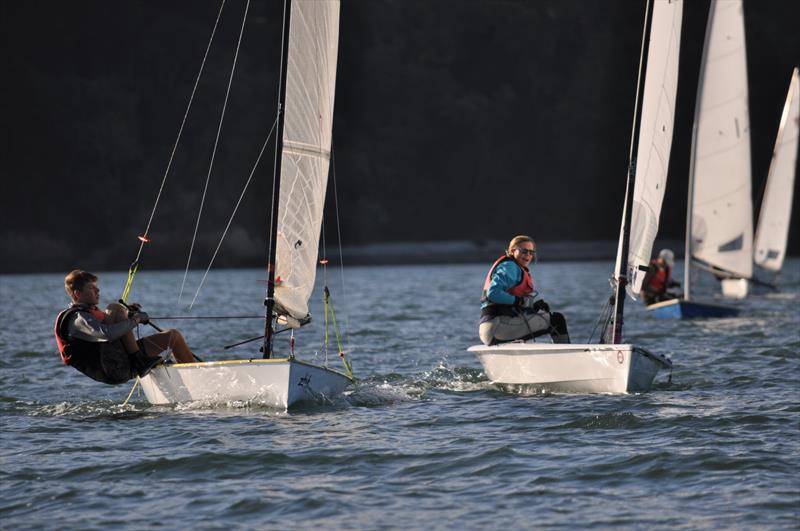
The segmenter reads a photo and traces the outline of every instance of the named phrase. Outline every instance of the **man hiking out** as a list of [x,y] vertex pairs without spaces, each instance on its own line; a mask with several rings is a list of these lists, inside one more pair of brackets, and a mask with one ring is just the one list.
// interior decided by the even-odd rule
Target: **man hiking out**
[[82,270],[74,270],[65,277],[64,287],[72,302],[68,308],[59,313],[55,325],[55,335],[60,354],[64,363],[72,366],[92,379],[109,384],[123,383],[137,376],[144,376],[161,361],[160,354],[169,347],[178,363],[193,362],[194,356],[179,331],[169,330],[136,340],[132,331],[140,324],[146,324],[150,317],[136,304],[132,305],[133,311],[130,315],[127,308],[118,303],[109,304],[104,312],[98,308],[100,291],[97,285],[98,276]]

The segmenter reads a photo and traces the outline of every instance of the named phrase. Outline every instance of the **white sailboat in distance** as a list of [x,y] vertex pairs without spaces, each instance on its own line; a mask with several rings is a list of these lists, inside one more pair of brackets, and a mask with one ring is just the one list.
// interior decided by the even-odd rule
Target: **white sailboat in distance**
[[693,300],[692,270],[706,270],[720,278],[723,296],[742,299],[748,293],[748,281],[752,276],[752,215],[750,137],[744,18],[741,0],[712,0],[710,4],[696,99],[688,186],[684,270],[683,297],[647,305],[648,312],[655,317],[680,319],[736,316],[740,311],[736,307]]
[[793,70],[786,100],[784,106],[760,211],[755,240],[754,260],[756,265],[774,275],[781,271],[785,257],[791,217],[798,149],[800,121],[800,82],[797,66]]
[[682,15],[682,0],[648,0],[645,15],[645,21],[630,152],[630,160],[614,280],[614,293],[610,307],[611,311],[602,344],[549,344],[518,341],[489,346],[483,345],[472,346],[468,350],[476,354],[489,380],[503,387],[577,393],[620,393],[648,391],[660,369],[672,369],[672,360],[637,345],[622,342],[625,290],[633,296],[639,292],[657,230],[665,186],[673,133]]
[[288,409],[294,403],[338,395],[353,381],[347,363],[345,372],[297,359],[293,354],[274,358],[272,351],[275,320],[297,328],[309,320],[308,303],[315,281],[320,231],[330,158],[339,25],[339,1],[293,0],[284,7],[284,31],[276,142],[275,183],[272,211],[265,324],[264,355],[246,359],[160,365],[140,381],[147,400],[154,405],[198,401],[223,404],[238,401]]

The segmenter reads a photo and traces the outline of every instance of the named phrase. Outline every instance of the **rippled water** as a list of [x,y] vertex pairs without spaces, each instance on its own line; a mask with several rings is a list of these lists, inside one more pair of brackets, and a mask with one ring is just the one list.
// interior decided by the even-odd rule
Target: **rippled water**
[[[65,302],[60,275],[0,276],[0,295],[5,302],[0,333],[0,412],[2,419],[0,454],[0,527],[5,528],[253,528],[401,528],[476,529],[561,527],[734,528],[784,529],[800,527],[800,383],[800,260],[787,263],[780,292],[758,292],[742,303],[743,318],[676,323],[650,319],[637,304],[628,304],[627,335],[638,343],[671,356],[675,365],[671,384],[661,374],[652,392],[638,395],[513,395],[494,389],[465,348],[477,341],[477,298],[487,265],[350,268],[343,291],[338,270],[330,272],[330,284],[358,382],[345,396],[329,404],[305,406],[287,413],[252,405],[152,407],[139,394],[122,407],[130,387],[99,385],[60,363],[52,337],[52,319]],[[574,341],[587,339],[607,293],[608,263],[591,263],[543,263],[535,267],[537,286],[551,306],[566,313]],[[263,271],[237,270],[212,273],[192,315],[259,315],[262,311]],[[264,332],[259,320],[161,321],[162,325],[180,327],[201,358],[252,356],[253,346],[223,351],[223,346]],[[182,273],[142,271],[137,278],[133,299],[142,302],[152,316],[187,315],[176,299]],[[322,360],[320,318],[297,336],[298,356]],[[116,299],[125,277],[111,273],[100,276],[103,302]],[[711,299],[713,285],[708,280],[697,289]],[[311,312],[322,315],[316,298]]]

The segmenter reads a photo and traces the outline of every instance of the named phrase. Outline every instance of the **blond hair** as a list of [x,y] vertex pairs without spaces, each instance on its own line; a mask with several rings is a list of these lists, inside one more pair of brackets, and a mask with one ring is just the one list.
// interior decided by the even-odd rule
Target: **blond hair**
[[513,249],[518,247],[522,243],[531,242],[535,247],[535,242],[530,236],[524,235],[517,235],[511,240],[506,251],[506,255],[510,256]]

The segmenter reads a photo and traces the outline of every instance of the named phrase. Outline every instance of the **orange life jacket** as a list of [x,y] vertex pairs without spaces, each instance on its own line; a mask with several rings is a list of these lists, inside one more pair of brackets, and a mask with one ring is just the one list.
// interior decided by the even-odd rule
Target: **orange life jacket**
[[[524,297],[533,293],[534,289],[534,284],[533,279],[528,269],[517,264],[522,271],[522,277],[518,284],[507,290],[508,293],[515,297]],[[505,255],[498,258],[491,267],[485,279],[481,300],[482,303],[488,300],[488,290],[491,283],[492,277],[497,267],[506,260],[515,260],[511,257]]]
[[655,273],[651,276],[648,287],[652,291],[658,293],[664,293],[667,289],[671,271],[669,266],[662,268],[658,266],[657,262],[654,261],[650,263],[656,267]]

